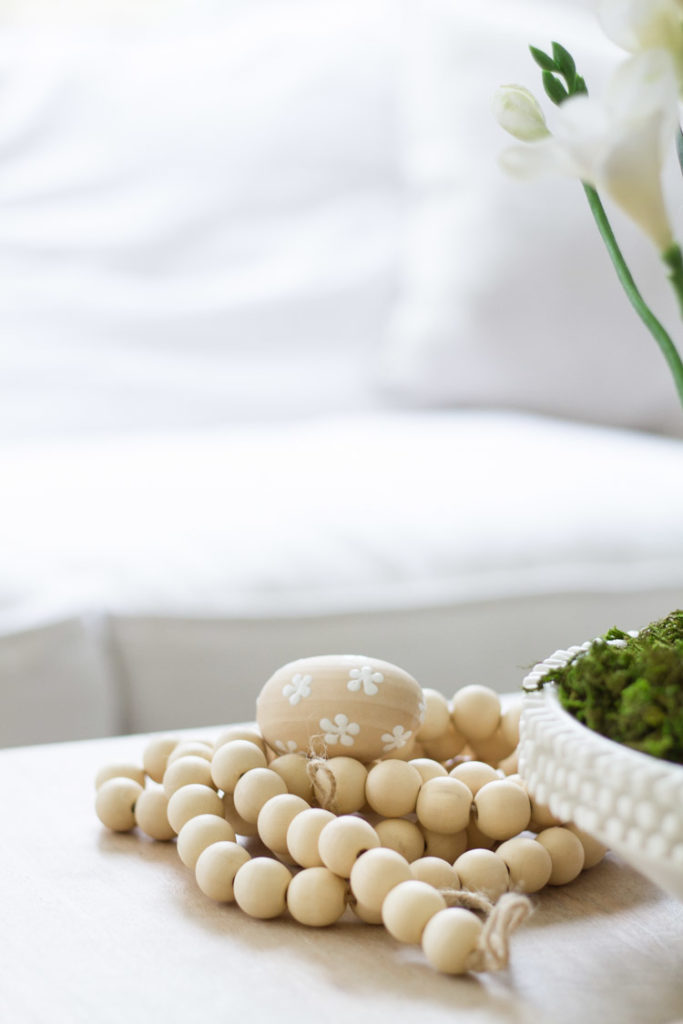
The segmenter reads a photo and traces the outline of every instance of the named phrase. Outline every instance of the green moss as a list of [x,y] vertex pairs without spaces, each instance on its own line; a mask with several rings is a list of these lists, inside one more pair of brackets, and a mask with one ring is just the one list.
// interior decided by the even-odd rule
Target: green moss
[[[539,683],[539,687],[554,681],[561,704],[586,726],[616,741],[654,756],[683,764],[683,611],[679,610],[645,628],[634,638],[614,626],[586,652],[579,653],[563,668],[549,671]],[[616,646],[608,641],[621,641]]]

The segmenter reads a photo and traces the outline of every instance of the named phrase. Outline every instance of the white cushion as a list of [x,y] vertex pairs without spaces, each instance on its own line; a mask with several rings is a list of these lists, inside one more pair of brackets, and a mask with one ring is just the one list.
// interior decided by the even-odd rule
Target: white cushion
[[[676,441],[519,415],[471,412],[344,417],[303,424],[231,429],[209,434],[15,446],[0,448],[3,471],[3,570],[0,586],[0,647],[39,625],[97,613],[106,619],[94,643],[117,684],[118,705],[110,706],[110,728],[149,729],[250,718],[259,687],[281,663],[307,654],[354,650],[400,662],[424,684],[448,691],[469,680],[514,690],[527,666],[556,646],[582,640],[615,623],[634,628],[680,603],[683,581],[683,445]],[[40,668],[30,643],[2,695],[5,732],[20,728],[13,693],[21,685],[39,709],[41,688],[63,686],[59,658],[50,672],[50,633],[37,634]],[[85,669],[77,686],[66,672],[64,717],[76,723],[79,704],[67,699],[89,676]]]
[[[498,154],[514,141],[500,129],[491,112],[492,93],[503,83],[521,82],[540,98],[552,124],[552,104],[544,98],[539,71],[527,51],[530,42],[546,50],[554,38],[571,49],[591,91],[598,94],[609,72],[625,56],[604,37],[590,8],[563,0],[497,0],[481,5],[428,0],[416,7],[407,40],[403,101],[406,173],[411,186],[412,208],[403,242],[403,289],[387,337],[384,372],[386,388],[403,399],[423,403],[516,408],[596,422],[683,434],[683,417],[665,359],[627,301],[599,236],[579,182],[559,179],[522,184],[505,176],[498,164]],[[650,242],[605,201],[639,288],[673,334],[680,336],[678,310],[660,260]],[[679,200],[681,181],[672,143],[668,170],[672,188],[671,208],[683,237],[683,208]]]

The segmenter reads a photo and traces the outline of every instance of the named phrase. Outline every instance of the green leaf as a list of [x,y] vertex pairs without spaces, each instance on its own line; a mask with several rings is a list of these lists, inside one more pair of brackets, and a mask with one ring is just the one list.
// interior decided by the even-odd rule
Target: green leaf
[[559,43],[553,41],[552,48],[554,60],[556,67],[566,80],[570,95],[574,92],[574,88],[576,79],[576,67],[574,59],[568,51]]
[[551,57],[543,51],[533,46],[528,46],[532,57],[536,64],[544,71],[555,71],[559,70],[552,57]]
[[558,78],[549,71],[544,71],[542,76],[543,85],[546,93],[553,103],[560,105],[568,98],[569,94],[567,90]]
[[577,75],[574,82],[573,93],[575,95],[583,94],[586,95],[588,94],[587,86],[583,77]]

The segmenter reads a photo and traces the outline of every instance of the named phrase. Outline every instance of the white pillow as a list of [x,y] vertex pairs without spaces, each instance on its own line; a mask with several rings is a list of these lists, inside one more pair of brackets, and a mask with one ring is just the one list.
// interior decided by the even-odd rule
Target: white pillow
[[[507,178],[498,166],[498,153],[514,141],[499,128],[491,112],[491,98],[498,85],[518,81],[543,96],[540,74],[527,51],[530,42],[547,50],[554,39],[571,49],[591,91],[599,92],[610,70],[625,56],[604,37],[592,12],[579,4],[546,0],[496,0],[480,5],[427,0],[416,9],[412,30],[405,33],[408,44],[403,107],[407,174],[412,194],[412,210],[403,244],[403,291],[389,330],[384,353],[384,385],[402,399],[422,403],[510,407],[602,423],[681,432],[683,420],[671,377],[658,348],[631,308],[617,280],[578,182],[556,179],[525,185]],[[612,221],[643,292],[667,324],[680,335],[678,313],[658,256],[648,241],[617,213]],[[672,149],[672,177],[680,198],[681,180]]]
[[363,406],[371,386],[368,361],[394,296],[399,203],[393,41],[387,36],[385,0],[256,2],[215,4],[206,1],[100,24],[94,19],[8,24],[0,27],[0,347],[0,435],[187,426]]

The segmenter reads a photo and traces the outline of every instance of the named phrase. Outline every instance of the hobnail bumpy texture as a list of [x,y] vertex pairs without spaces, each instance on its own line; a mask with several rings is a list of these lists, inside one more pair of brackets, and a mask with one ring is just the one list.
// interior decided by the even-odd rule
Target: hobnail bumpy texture
[[[570,821],[606,844],[626,861],[661,887],[683,900],[683,767],[633,750],[589,730],[562,708],[553,687],[549,684],[541,691],[527,692],[520,723],[519,769],[532,795],[539,803],[548,805],[552,813],[561,820]],[[534,668],[524,682],[527,687],[534,685],[550,668],[566,663],[572,654],[590,644],[558,652]]]

